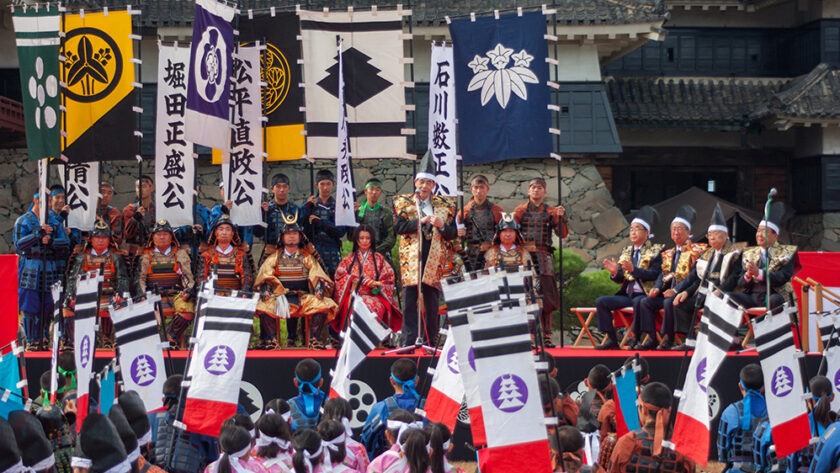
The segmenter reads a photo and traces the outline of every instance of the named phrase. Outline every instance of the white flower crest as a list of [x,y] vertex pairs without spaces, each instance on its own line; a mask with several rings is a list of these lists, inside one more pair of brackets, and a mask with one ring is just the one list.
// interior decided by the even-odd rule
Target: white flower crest
[[[526,83],[540,83],[537,77],[529,68],[531,61],[535,58],[523,49],[518,54],[513,54],[513,49],[504,47],[500,42],[494,48],[486,53],[486,59],[476,54],[472,61],[467,64],[475,74],[468,85],[467,92],[481,89],[481,106],[486,105],[494,96],[501,107],[506,108],[512,93],[527,101],[527,92]],[[488,62],[492,63],[496,70],[489,70]],[[511,57],[514,61],[514,67],[508,67]]]

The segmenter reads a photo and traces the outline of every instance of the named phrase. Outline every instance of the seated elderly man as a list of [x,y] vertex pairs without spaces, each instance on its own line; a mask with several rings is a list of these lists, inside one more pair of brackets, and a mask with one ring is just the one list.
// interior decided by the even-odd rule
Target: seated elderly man
[[793,289],[790,281],[799,268],[797,246],[777,244],[781,224],[784,213],[784,204],[777,202],[771,205],[769,218],[760,222],[756,232],[757,246],[744,249],[743,264],[737,283],[738,289],[729,294],[733,300],[745,307],[758,307],[766,305],[767,281],[770,281],[770,291],[769,304],[771,308],[776,308],[784,303],[793,301]]
[[622,286],[615,295],[598,297],[595,304],[598,318],[598,329],[607,335],[603,342],[595,348],[601,350],[618,348],[619,344],[612,318],[613,311],[630,306],[634,306],[634,313],[639,311],[639,305],[653,287],[659,275],[662,261],[661,253],[664,245],[650,243],[650,230],[658,220],[658,213],[651,206],[643,206],[638,215],[632,220],[629,233],[631,244],[623,249],[618,262],[614,258],[603,261],[603,265],[611,274],[611,279]]

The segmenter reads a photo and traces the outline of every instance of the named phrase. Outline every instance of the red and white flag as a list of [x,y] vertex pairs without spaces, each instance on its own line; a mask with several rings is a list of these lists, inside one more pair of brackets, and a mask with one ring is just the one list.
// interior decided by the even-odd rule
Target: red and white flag
[[487,272],[472,273],[444,280],[442,286],[447,308],[447,314],[450,325],[449,332],[455,344],[459,368],[463,384],[470,421],[473,444],[478,447],[487,443],[481,407],[481,402],[475,368],[474,353],[467,315],[468,311],[489,310],[489,304],[499,301],[500,297],[498,289],[502,274],[492,269]]
[[342,343],[336,363],[336,368],[331,371],[331,380],[329,398],[341,397],[346,399],[350,397],[349,388],[352,371],[361,364],[369,353],[384,339],[390,334],[391,330],[383,326],[375,314],[367,307],[362,298],[353,296],[353,311],[350,325],[342,334]]
[[200,300],[201,310],[197,342],[193,347],[186,382],[189,387],[182,421],[188,431],[218,437],[222,422],[236,413],[237,405],[247,349],[252,328],[254,314],[259,296],[255,294],[251,299],[210,294],[205,303]]
[[446,339],[436,365],[434,369],[428,369],[433,376],[422,414],[431,422],[437,422],[445,424],[453,432],[460,408],[464,399],[465,392],[460,371],[460,366],[454,338],[447,333]]
[[740,322],[741,311],[731,305],[723,298],[703,289],[706,294],[704,313],[701,320],[693,354],[686,374],[686,378],[679,399],[679,405],[673,432],[669,447],[702,465],[706,465],[709,457],[710,437],[710,420],[707,390],[715,373],[724,359]]
[[475,361],[488,447],[479,451],[480,470],[485,473],[520,473],[527,464],[526,471],[538,473],[552,472],[548,438],[535,362],[531,349],[531,336],[524,307],[501,308],[501,303],[496,303],[490,313],[477,313],[472,311],[468,314],[470,330],[474,345]]
[[148,293],[143,301],[133,302],[130,298],[126,306],[116,309],[112,306],[109,308],[119,349],[118,361],[120,365],[125,391],[135,391],[143,401],[148,413],[163,408],[161,393],[167,377],[164,361],[163,348],[154,312],[156,302],[160,301],[160,296]]
[[81,274],[77,277],[74,311],[74,355],[76,368],[77,392],[77,414],[76,431],[79,432],[89,409],[89,384],[91,377],[96,339],[96,324],[97,308],[99,300],[98,288],[103,279],[97,270],[92,272]]
[[803,353],[795,347],[791,316],[796,317],[796,307],[785,305],[781,313],[775,314],[768,313],[761,321],[753,323],[756,340],[756,348],[759,354],[764,379],[765,393],[769,421],[772,429],[772,437],[776,450],[777,457],[786,456],[808,446],[812,435],[808,415],[808,411],[800,361]]

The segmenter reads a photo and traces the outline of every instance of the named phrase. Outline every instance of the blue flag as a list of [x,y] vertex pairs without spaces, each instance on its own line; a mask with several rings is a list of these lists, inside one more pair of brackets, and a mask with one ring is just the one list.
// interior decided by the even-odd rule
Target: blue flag
[[20,379],[20,369],[17,357],[12,353],[7,353],[0,358],[0,416],[8,420],[8,415],[11,411],[24,409],[23,399],[21,398],[22,392],[17,386]]
[[634,431],[640,428],[637,406],[637,389],[636,374],[633,369],[627,369],[620,376],[616,376],[614,382],[614,398],[616,405],[616,424],[617,434],[619,437],[625,433]]
[[115,374],[113,369],[106,369],[105,372],[99,381],[100,385],[99,406],[101,415],[102,414],[106,416],[115,402],[116,394]]
[[493,17],[477,18],[474,22],[467,18],[455,20],[449,25],[454,47],[455,77],[457,114],[459,118],[460,147],[463,163],[468,165],[517,158],[547,158],[552,151],[550,129],[549,95],[546,33],[546,19],[539,11],[518,16],[514,14],[500,16],[498,20]]

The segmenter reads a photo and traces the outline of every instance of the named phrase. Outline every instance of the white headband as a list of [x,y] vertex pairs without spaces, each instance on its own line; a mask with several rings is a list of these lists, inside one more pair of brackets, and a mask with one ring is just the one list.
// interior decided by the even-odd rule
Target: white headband
[[269,436],[264,433],[260,430],[260,435],[255,441],[255,447],[265,447],[270,445],[275,444],[282,450],[285,451],[289,449],[290,441],[281,439],[276,437]]
[[138,440],[138,444],[140,445],[144,445],[150,442],[152,438],[151,428],[140,438]]
[[87,458],[73,456],[71,459],[71,467],[89,469],[92,465],[92,460]]
[[387,429],[390,430],[399,429],[396,438],[396,442],[402,450],[403,443],[402,445],[401,437],[403,433],[409,430],[423,430],[423,425],[422,421],[417,421],[409,423],[404,422],[396,420],[390,420],[390,418],[387,422]]
[[281,417],[288,423],[291,415],[291,411],[287,411],[286,413],[281,414]]
[[135,449],[127,454],[127,459],[129,462],[133,462],[139,458],[140,454],[140,451],[139,444]]
[[21,471],[30,471],[34,472],[44,470],[55,465],[55,458],[52,454],[47,457],[43,459],[35,464],[31,466],[24,466]]
[[675,223],[680,223],[686,226],[688,228],[689,232],[692,228],[691,224],[685,219],[681,217],[676,217],[672,220],[672,224]]
[[346,434],[342,432],[342,434],[335,438],[331,440],[322,440],[322,442],[330,451],[337,452],[340,446],[344,446],[346,442]]
[[[325,457],[329,455],[329,452],[324,452],[324,444],[322,440],[315,452],[309,453],[305,448],[302,451],[304,458],[304,462],[308,472],[313,473],[314,468],[313,467],[311,460],[318,457],[323,453],[325,454]],[[323,461],[322,464],[323,465],[322,469],[326,469],[328,468],[331,473],[332,469],[331,461]]]
[[777,234],[779,234],[780,230],[778,226],[774,223],[766,220],[762,220],[759,224],[759,227],[763,225],[764,226],[772,230]]
[[19,473],[23,471],[24,469],[23,462],[21,458],[16,464],[12,466],[8,469],[3,472],[4,473]]
[[128,473],[131,469],[131,464],[127,458],[113,467],[102,473]]
[[414,179],[416,180],[419,179],[428,179],[434,181],[436,181],[436,176],[432,174],[424,172],[420,171],[422,172],[417,172]]
[[651,228],[649,223],[637,217],[638,218],[634,218],[631,222],[631,226],[633,223],[637,223],[641,225],[649,232],[650,232]]
[[231,458],[236,458],[236,459],[240,458],[248,453],[251,449],[251,448],[250,444],[246,446],[246,447],[239,451],[229,454],[227,455]]
[[348,437],[352,437],[353,433],[350,420],[345,417],[341,417],[341,422],[344,427],[346,436]]
[[714,231],[721,231],[728,234],[728,228],[724,225],[710,225],[707,230],[707,232]]

